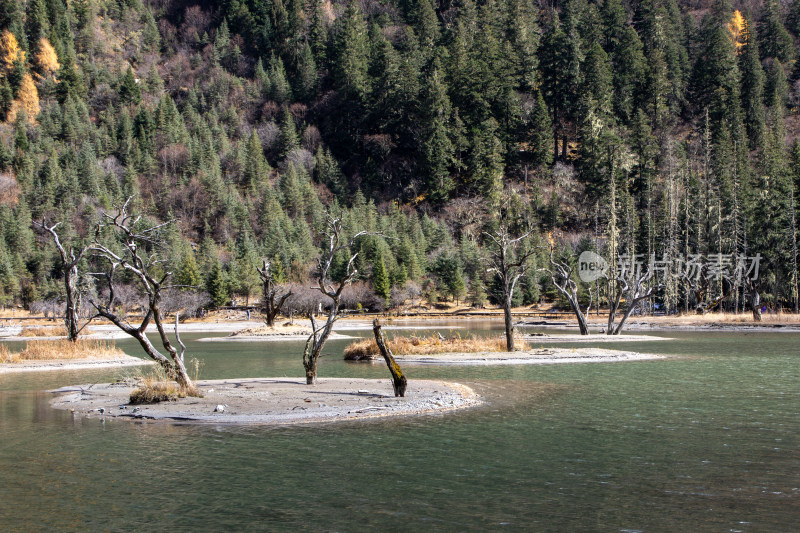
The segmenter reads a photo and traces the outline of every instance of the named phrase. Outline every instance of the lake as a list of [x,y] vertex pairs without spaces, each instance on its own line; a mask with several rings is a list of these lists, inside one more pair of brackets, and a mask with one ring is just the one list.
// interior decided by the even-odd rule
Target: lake
[[[601,345],[676,357],[656,361],[537,366],[452,367],[406,366],[407,377],[445,379],[468,383],[489,400],[488,405],[460,412],[407,418],[288,427],[200,425],[84,419],[50,408],[45,390],[71,384],[111,381],[133,370],[37,373],[0,375],[0,528],[7,530],[156,530],[467,531],[797,531],[800,514],[800,333],[676,332],[651,332],[678,340]],[[202,361],[200,379],[302,375],[302,342],[206,343],[186,334],[189,353]],[[348,340],[329,341],[319,365],[319,377],[377,377],[386,379],[387,394],[391,394],[387,368],[382,364],[345,363],[340,355]],[[463,325],[480,334],[503,328],[500,321],[438,323],[439,332]],[[135,342],[124,340],[116,344],[133,355],[141,353]]]

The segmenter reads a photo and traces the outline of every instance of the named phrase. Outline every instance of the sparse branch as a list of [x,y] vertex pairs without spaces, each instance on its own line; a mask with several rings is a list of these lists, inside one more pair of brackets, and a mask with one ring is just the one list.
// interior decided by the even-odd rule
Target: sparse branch
[[578,285],[571,279],[573,268],[567,264],[556,260],[554,256],[554,248],[551,244],[549,254],[549,260],[550,268],[541,268],[539,270],[548,274],[553,284],[560,293],[566,298],[578,322],[579,330],[581,335],[589,335],[588,326],[585,315],[581,309],[578,296]]
[[61,269],[64,281],[65,297],[65,314],[64,318],[68,340],[76,342],[80,333],[95,316],[90,317],[80,326],[80,311],[82,304],[83,292],[79,286],[81,278],[78,268],[79,263],[89,248],[85,245],[76,252],[71,246],[68,251],[63,245],[56,230],[61,223],[56,223],[49,227],[43,222],[33,221],[34,227],[49,234],[52,238],[61,258]]
[[[151,269],[162,262],[157,252],[147,255],[144,249],[149,244],[157,248],[163,245],[161,241],[153,238],[157,231],[168,223],[160,224],[146,228],[138,232],[133,230],[142,217],[130,215],[127,211],[131,199],[129,197],[115,215],[105,214],[104,219],[111,228],[122,235],[123,249],[118,253],[99,241],[100,230],[95,231],[95,239],[90,249],[98,258],[105,259],[109,265],[108,270],[102,273],[108,283],[109,297],[106,304],[92,302],[99,314],[108,319],[126,333],[137,339],[147,354],[162,366],[168,376],[176,381],[183,389],[193,392],[194,387],[186,371],[184,360],[185,348],[178,333],[179,318],[176,314],[176,324],[175,329],[181,352],[173,346],[167,335],[161,305],[165,284],[172,272],[153,273]],[[113,306],[115,295],[115,273],[119,267],[133,274],[146,298],[144,317],[138,327],[131,325],[114,311]],[[146,330],[151,322],[155,325],[162,345],[169,357],[159,352],[147,337]]]
[[264,259],[262,268],[255,267],[261,279],[263,292],[262,297],[262,306],[264,310],[266,322],[269,327],[274,327],[274,322],[276,317],[280,312],[288,298],[294,295],[292,291],[286,290],[282,295],[278,296],[279,290],[278,284],[272,271],[272,263]]
[[[318,260],[317,284],[314,288],[331,299],[325,324],[318,328],[313,313],[311,317],[312,332],[306,343],[303,356],[303,361],[306,374],[307,384],[314,384],[316,380],[316,373],[317,361],[324,345],[332,331],[334,323],[341,317],[339,309],[343,290],[354,278],[357,273],[354,263],[359,253],[352,251],[358,238],[367,235],[379,235],[375,233],[363,231],[358,232],[345,242],[343,236],[344,230],[341,218],[336,218],[328,213],[327,228],[323,235],[326,246]],[[345,268],[344,278],[334,282],[329,279],[329,272],[336,254],[345,250],[351,253]]]
[[514,336],[511,309],[514,292],[519,279],[527,272],[529,258],[535,253],[536,249],[532,247],[524,247],[533,231],[528,231],[517,237],[512,237],[506,225],[501,225],[497,232],[485,232],[484,234],[491,243],[491,253],[490,260],[492,264],[491,270],[495,272],[500,279],[502,288],[502,301],[503,301],[507,350],[514,351]]

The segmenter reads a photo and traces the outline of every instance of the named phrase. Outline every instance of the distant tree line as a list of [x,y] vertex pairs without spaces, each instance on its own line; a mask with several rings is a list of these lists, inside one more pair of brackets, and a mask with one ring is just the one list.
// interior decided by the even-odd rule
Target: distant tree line
[[[420,296],[431,302],[501,303],[503,281],[487,266],[494,250],[489,238],[503,225],[540,241],[548,232],[555,236],[557,261],[573,261],[579,252],[592,249],[612,263],[621,254],[663,257],[762,255],[761,277],[753,282],[704,274],[694,279],[670,278],[645,302],[674,312],[705,306],[739,311],[754,304],[798,309],[796,190],[800,184],[800,146],[794,141],[798,130],[800,1],[686,2],[675,0],[534,2],[530,0],[440,1],[229,0],[215,3],[162,0],[0,0],[0,305],[65,300],[59,252],[32,223],[59,223],[60,242],[79,250],[95,237],[89,233],[102,214],[131,196],[152,224],[175,219],[165,230],[166,265],[182,286],[203,288],[213,305],[256,301],[263,292],[257,268],[267,259],[276,278],[306,288],[321,249],[327,211],[340,214],[347,228],[368,233],[355,240],[357,304],[377,310]],[[539,268],[526,268],[515,287],[513,304],[533,304],[544,298],[570,305]],[[616,283],[608,280],[576,288],[579,304],[614,302]],[[286,305],[309,309],[320,303],[298,289]],[[331,275],[346,275],[344,255],[331,263]],[[546,268],[549,255],[542,251],[529,260]]]

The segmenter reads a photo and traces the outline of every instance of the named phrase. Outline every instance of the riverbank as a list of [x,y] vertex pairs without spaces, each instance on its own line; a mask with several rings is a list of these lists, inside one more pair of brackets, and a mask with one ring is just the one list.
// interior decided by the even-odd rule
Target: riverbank
[[59,359],[49,360],[29,360],[18,362],[0,363],[0,374],[30,372],[76,370],[91,370],[107,368],[118,368],[148,365],[154,364],[153,361],[126,355],[118,355],[108,358]]
[[56,394],[51,403],[54,408],[71,410],[76,416],[93,418],[243,424],[296,424],[347,421],[394,416],[405,416],[444,412],[476,406],[482,401],[471,388],[458,383],[430,380],[411,380],[404,398],[394,397],[391,381],[387,379],[321,378],[316,385],[305,385],[305,378],[250,378],[246,379],[202,380],[196,383],[204,397],[188,397],[177,401],[135,406],[127,404],[133,387],[123,383],[73,386],[50,391]]
[[653,354],[644,354],[636,352],[593,348],[540,348],[525,351],[505,352],[449,353],[438,355],[409,355],[395,354],[394,358],[398,363],[414,365],[455,365],[484,366],[507,365],[533,365],[624,362],[654,360],[664,359],[664,356]]

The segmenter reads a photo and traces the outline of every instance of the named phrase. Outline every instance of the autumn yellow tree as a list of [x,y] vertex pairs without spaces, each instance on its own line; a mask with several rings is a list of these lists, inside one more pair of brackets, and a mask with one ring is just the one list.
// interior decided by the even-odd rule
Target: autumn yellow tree
[[748,37],[748,29],[746,20],[738,10],[735,10],[727,27],[730,35],[731,42],[734,44],[736,53],[738,54],[743,46],[747,43]]
[[25,51],[20,49],[19,44],[13,33],[6,29],[0,35],[0,68],[3,74],[7,74],[13,69],[16,62],[25,60]]
[[33,123],[40,111],[38,91],[30,73],[26,72],[23,77],[17,97],[12,104],[11,108],[8,113],[7,118],[8,122],[12,122],[16,120],[18,114],[21,109],[25,111],[28,122]]
[[48,40],[44,37],[40,39],[38,50],[34,56],[35,62],[35,66],[38,72],[37,77],[46,78],[58,71],[61,65],[59,64],[57,55],[55,50]]

